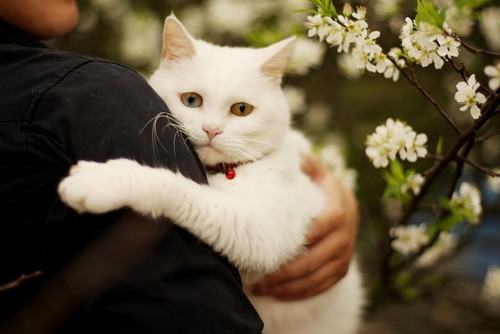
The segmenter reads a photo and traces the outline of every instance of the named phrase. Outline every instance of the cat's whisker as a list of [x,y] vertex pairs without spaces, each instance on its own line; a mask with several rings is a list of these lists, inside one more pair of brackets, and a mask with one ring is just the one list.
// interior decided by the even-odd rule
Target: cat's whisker
[[[159,134],[159,126],[158,122],[162,119],[166,119],[167,123],[161,129],[162,132],[169,127],[173,127],[176,131],[174,135],[174,142],[178,134],[183,133],[183,128],[181,124],[170,114],[166,112],[161,112],[149,121],[146,124],[141,130],[141,133],[146,130],[147,127],[152,124],[151,129],[151,138],[153,150],[154,154],[160,152],[160,147],[163,151],[168,152],[168,150],[165,146],[160,138]],[[176,153],[174,150],[174,157]],[[175,151],[175,144],[174,149]]]
[[265,157],[265,154],[257,150],[249,151],[248,148],[242,149],[238,148],[234,148],[233,150],[238,152],[238,154],[233,154],[235,158],[235,160],[240,159],[241,156],[246,156],[247,158],[248,159],[243,159],[252,162],[257,161]]
[[273,143],[267,142],[269,141],[260,140],[255,138],[249,137],[243,137],[244,141],[250,142],[253,143],[260,144],[264,146],[270,147],[273,151],[281,152],[282,151],[282,147],[280,145]]

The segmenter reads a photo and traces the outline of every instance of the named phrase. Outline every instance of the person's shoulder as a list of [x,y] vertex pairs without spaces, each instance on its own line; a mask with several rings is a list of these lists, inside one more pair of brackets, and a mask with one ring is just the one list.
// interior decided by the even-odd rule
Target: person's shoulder
[[96,90],[110,94],[119,90],[119,88],[126,89],[132,86],[151,94],[151,89],[145,80],[137,73],[126,66],[114,61],[93,56],[74,52],[40,47],[27,47],[16,45],[0,45],[0,52],[0,90],[3,107],[1,119],[10,120],[16,120],[23,119],[28,116],[42,98],[49,92],[57,92],[78,94],[79,90],[83,93],[87,90]]
[[47,70],[47,75],[41,75],[48,80],[42,80],[44,88],[38,90],[43,97],[48,93],[54,94],[58,93],[62,96],[67,96],[103,100],[108,104],[114,101],[133,105],[143,103],[145,98],[148,101],[153,100],[157,103],[163,103],[144,77],[131,68],[117,61],[74,52],[49,49],[43,52],[44,61],[38,61],[39,68],[37,76]]
[[131,81],[135,83],[144,84],[146,83],[142,76],[127,66],[116,61],[95,56],[70,51],[46,48],[28,48],[27,52],[31,54],[14,58],[21,59],[26,58],[26,64],[28,68],[37,68],[31,74],[40,78],[42,82],[45,82],[45,88],[50,89],[58,84],[68,76],[80,76],[83,81],[90,80],[99,81],[113,81],[115,85],[126,84]]
[[85,57],[86,61],[74,69],[72,75],[81,76],[85,80],[90,80],[95,84],[103,83],[109,87],[109,85],[113,85],[115,87],[127,88],[131,85],[136,87],[138,86],[146,87],[151,90],[152,90],[146,79],[133,69],[121,63],[106,59],[95,57]]
[[123,83],[129,81],[139,81],[142,83],[146,83],[143,77],[137,73],[137,72],[125,65],[116,61],[95,56],[68,51],[52,50],[46,52],[46,57],[52,58],[53,64],[60,64],[59,73],[64,76],[74,74],[94,80],[98,79],[103,80],[113,80],[119,78],[117,84]]

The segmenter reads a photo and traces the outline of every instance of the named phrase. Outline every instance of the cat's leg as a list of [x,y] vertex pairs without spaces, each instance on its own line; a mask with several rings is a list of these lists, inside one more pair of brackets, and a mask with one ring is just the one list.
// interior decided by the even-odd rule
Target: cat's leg
[[118,160],[111,160],[106,163],[101,163],[86,161],[80,161],[70,169],[69,176],[63,179],[58,186],[58,192],[62,201],[80,213],[87,213],[102,214],[125,207],[127,204],[127,193],[128,183],[127,176],[132,170],[134,162],[124,159]]
[[132,160],[121,159],[100,163],[82,162],[72,169],[71,174],[59,184],[59,192],[63,201],[80,212],[102,213],[127,206],[144,215],[170,218],[178,225],[185,228],[225,256],[240,269],[249,272],[272,272],[296,255],[304,241],[306,225],[291,223],[294,215],[273,214],[275,209],[281,207],[276,201],[265,198],[265,192],[244,202],[236,200],[227,194],[204,185],[200,185],[189,179],[165,169],[143,166]]

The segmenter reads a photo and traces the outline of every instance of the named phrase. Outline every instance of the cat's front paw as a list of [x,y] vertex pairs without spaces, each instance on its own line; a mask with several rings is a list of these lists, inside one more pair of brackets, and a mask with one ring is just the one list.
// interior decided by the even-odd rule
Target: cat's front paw
[[58,186],[58,192],[63,202],[80,213],[86,213],[103,214],[121,208],[125,206],[124,197],[126,193],[121,188],[120,171],[113,164],[107,163],[103,163],[80,161],[70,169],[70,175],[63,179]]

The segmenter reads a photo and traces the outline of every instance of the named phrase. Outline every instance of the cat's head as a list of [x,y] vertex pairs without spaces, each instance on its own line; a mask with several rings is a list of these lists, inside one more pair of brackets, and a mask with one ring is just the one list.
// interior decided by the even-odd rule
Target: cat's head
[[290,38],[264,48],[221,47],[191,37],[181,22],[172,15],[166,19],[163,36],[162,60],[159,67],[150,80],[150,84],[165,101],[194,145],[201,160],[206,166],[222,162],[245,162],[258,159],[277,148],[280,144],[289,126],[290,120],[289,109],[281,88],[281,83],[289,51],[294,38]]

